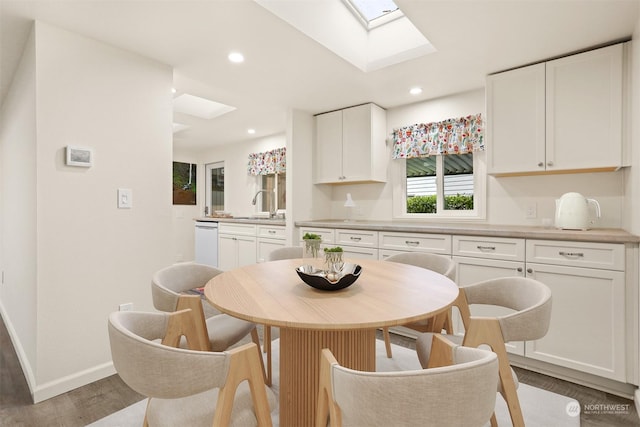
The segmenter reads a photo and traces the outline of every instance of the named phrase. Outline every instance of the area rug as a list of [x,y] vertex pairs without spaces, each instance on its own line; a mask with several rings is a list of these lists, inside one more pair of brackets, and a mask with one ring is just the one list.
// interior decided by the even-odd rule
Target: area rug
[[[563,427],[580,426],[579,403],[573,399],[521,383],[518,389],[518,393],[525,421],[527,427]],[[376,340],[376,362],[378,371],[394,371],[420,369],[419,363],[415,351],[399,346],[393,345],[393,358],[387,359],[383,341]],[[139,402],[89,425],[89,427],[138,427],[142,426],[146,404],[146,400]],[[511,424],[506,404],[499,395],[496,400],[496,417],[500,426],[510,426]],[[279,365],[279,341],[275,339],[272,346],[273,368],[273,390],[277,395],[278,391]],[[277,408],[272,414],[274,427],[278,426],[278,413]],[[574,411],[577,407],[578,413]]]

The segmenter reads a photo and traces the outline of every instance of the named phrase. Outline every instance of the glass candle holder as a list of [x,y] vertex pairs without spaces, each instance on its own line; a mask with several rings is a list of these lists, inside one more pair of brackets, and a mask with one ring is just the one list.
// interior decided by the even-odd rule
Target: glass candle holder
[[311,274],[319,270],[322,271],[322,260],[320,247],[321,243],[321,239],[303,239],[303,259],[304,273]]

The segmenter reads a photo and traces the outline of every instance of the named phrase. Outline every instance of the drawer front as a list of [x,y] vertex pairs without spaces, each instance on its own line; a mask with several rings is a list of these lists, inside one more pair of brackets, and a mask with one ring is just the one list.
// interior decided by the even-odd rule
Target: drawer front
[[527,263],[532,262],[536,263],[593,268],[622,271],[625,267],[625,248],[623,244],[548,241],[542,240],[527,240],[526,248],[527,252]]
[[257,231],[257,236],[260,237],[276,239],[282,240],[286,240],[286,236],[285,227],[281,226],[267,226],[259,225]]
[[358,259],[370,259],[377,260],[379,255],[378,249],[374,248],[369,248],[353,246],[343,246],[343,258],[347,261],[356,261],[356,263]]
[[354,230],[335,229],[335,245],[344,245],[364,247],[377,248],[378,246],[378,231]]
[[514,261],[525,261],[525,243],[524,239],[480,237],[472,236],[453,236],[453,255],[459,256],[505,260]]
[[252,224],[247,224],[225,223],[219,223],[219,233],[228,234],[255,236],[256,234],[256,225]]
[[303,236],[307,233],[316,234],[320,236],[323,244],[333,244],[335,239],[334,234],[334,229],[322,228],[312,228],[304,227],[300,229],[300,241],[302,241]]
[[380,248],[405,252],[425,252],[451,255],[451,236],[444,234],[425,234],[403,233],[393,233],[381,232],[379,235]]

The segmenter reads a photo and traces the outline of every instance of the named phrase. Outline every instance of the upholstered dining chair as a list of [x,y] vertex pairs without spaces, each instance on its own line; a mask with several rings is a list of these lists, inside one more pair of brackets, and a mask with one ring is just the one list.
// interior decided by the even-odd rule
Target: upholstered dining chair
[[[288,246],[286,247],[282,247],[274,250],[269,254],[268,261],[276,261],[281,260],[303,258],[303,250],[301,246]],[[267,362],[266,371],[267,379],[267,383],[271,385],[272,379],[272,366],[271,343],[272,337],[271,333],[272,331],[271,326],[264,325],[263,349],[266,354]]]
[[[445,276],[454,281],[456,274],[456,263],[450,258],[439,254],[406,252],[392,255],[386,258],[385,261],[394,262],[412,265],[434,271]],[[451,324],[451,309],[433,318],[427,319],[409,324],[402,325],[420,332],[437,332],[434,328],[436,324],[445,329],[449,332],[453,332]],[[391,342],[390,343],[389,327],[383,328],[383,335],[388,359],[392,357]]]
[[149,398],[143,423],[144,427],[200,426],[272,426],[270,407],[275,407],[276,401],[272,391],[265,386],[258,347],[252,342],[231,350],[222,352],[196,351],[172,346],[179,342],[181,335],[190,335],[193,331],[193,318],[187,310],[172,313],[114,312],[108,318],[108,330],[114,367],[124,382],[135,391]]
[[353,370],[340,366],[329,350],[324,348],[321,355],[319,393],[315,427],[327,427],[327,414],[331,427],[364,426],[372,427],[403,426],[409,427],[442,426],[484,426],[494,412],[498,374],[497,356],[490,351],[456,345],[438,335],[434,335],[431,361],[428,369],[396,372],[366,372]]
[[[499,362],[499,385],[498,390],[506,401],[514,427],[524,427],[524,421],[517,393],[518,384],[515,372],[511,369],[505,346],[505,342],[536,340],[545,336],[549,328],[552,299],[550,289],[542,283],[531,278],[517,277],[506,277],[487,280],[462,287],[454,305],[459,309],[465,330],[464,337],[453,335],[446,335],[451,341],[460,342],[465,346],[476,347],[487,344],[497,355]],[[475,304],[499,306],[514,310],[508,314],[496,317],[475,317],[471,315],[469,306]],[[421,365],[427,367],[431,352],[432,333],[423,333],[416,339],[416,348]],[[496,418],[492,416],[491,425],[497,426]]]
[[[185,294],[186,291],[205,286],[209,280],[223,272],[215,267],[189,262],[175,264],[157,271],[152,278],[152,296],[154,307],[158,310],[165,312],[173,312],[185,309],[190,309],[194,319],[195,328],[197,332],[190,342],[181,341],[180,346],[203,351],[223,351],[243,339],[247,334],[251,334],[252,341],[259,347],[260,343],[256,324],[224,314],[217,314],[206,317],[203,304],[208,304],[198,295]],[[267,377],[265,372],[265,378],[269,384]]]

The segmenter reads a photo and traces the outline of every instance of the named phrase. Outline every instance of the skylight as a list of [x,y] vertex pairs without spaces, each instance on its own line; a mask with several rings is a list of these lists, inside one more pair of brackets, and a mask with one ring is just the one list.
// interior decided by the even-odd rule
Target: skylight
[[394,2],[393,0],[343,0],[350,10],[351,9],[361,21],[365,28],[371,29],[402,16],[402,13]]
[[375,19],[397,10],[398,8],[392,0],[347,0],[353,5],[363,18],[370,22]]
[[185,93],[177,97],[173,101],[173,110],[176,112],[187,114],[205,119],[211,119],[235,110],[235,107],[227,105],[203,98]]

